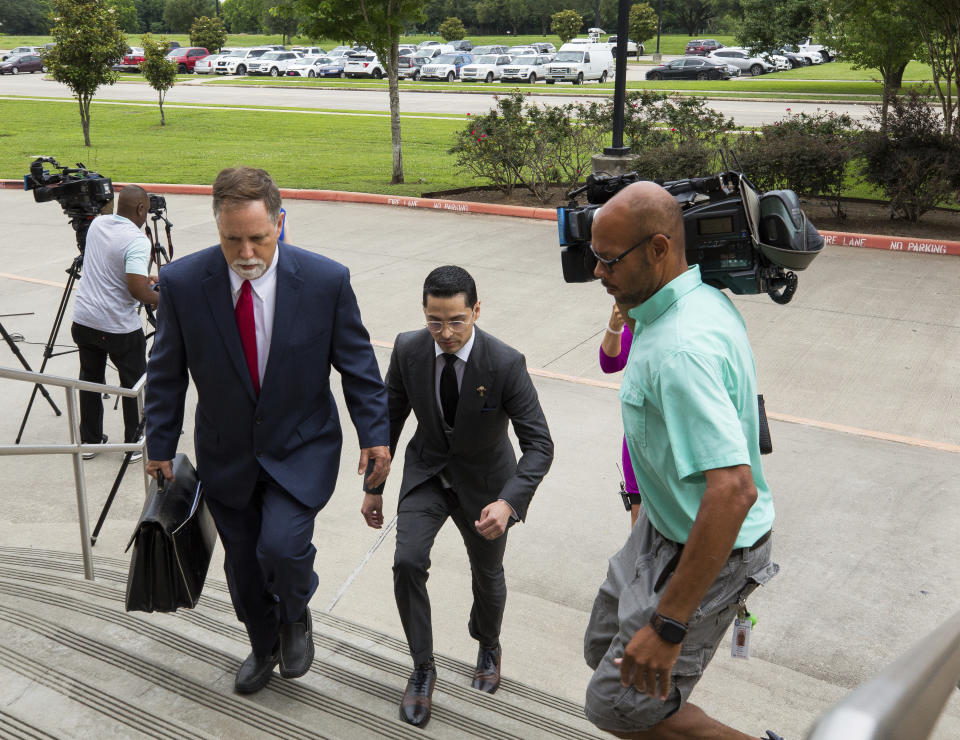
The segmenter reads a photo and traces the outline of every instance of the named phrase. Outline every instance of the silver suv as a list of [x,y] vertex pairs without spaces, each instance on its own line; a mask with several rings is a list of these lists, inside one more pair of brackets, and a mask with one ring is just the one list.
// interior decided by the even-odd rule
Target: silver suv
[[244,48],[233,50],[227,55],[218,60],[215,69],[216,74],[231,74],[244,75],[247,73],[250,63],[265,54],[273,50],[269,47],[256,47],[252,48]]

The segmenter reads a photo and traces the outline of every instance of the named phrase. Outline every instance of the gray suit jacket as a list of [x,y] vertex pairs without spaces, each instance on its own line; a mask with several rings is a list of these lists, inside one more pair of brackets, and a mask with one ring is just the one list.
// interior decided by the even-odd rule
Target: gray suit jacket
[[[476,520],[485,505],[502,498],[510,504],[521,520],[525,519],[528,506],[537,487],[549,469],[553,458],[553,443],[534,387],[527,371],[523,355],[492,336],[475,327],[476,338],[464,371],[454,429],[450,436],[445,432],[436,397],[436,367],[434,341],[427,328],[400,334],[396,339],[386,379],[389,405],[391,452],[393,456],[405,421],[412,409],[418,421],[417,429],[407,448],[400,494],[400,499],[418,485],[442,471],[453,487],[466,514]],[[519,463],[507,433],[507,421],[512,422],[522,453]]]

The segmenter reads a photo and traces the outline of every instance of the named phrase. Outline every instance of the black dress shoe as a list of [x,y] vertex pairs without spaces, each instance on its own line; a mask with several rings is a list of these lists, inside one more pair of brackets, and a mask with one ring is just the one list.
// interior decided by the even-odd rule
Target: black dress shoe
[[416,666],[408,681],[400,707],[400,719],[412,725],[422,728],[426,726],[431,716],[432,695],[436,679],[436,671],[433,661]]
[[763,738],[760,740],[785,740],[781,736],[773,732],[774,731],[767,730],[767,738]]
[[310,610],[307,606],[300,621],[288,624],[282,624],[280,628],[280,666],[279,670],[281,677],[288,679],[301,677],[308,672],[314,657],[314,646],[312,636],[312,620]]
[[278,663],[280,655],[278,647],[269,656],[258,658],[252,651],[242,664],[236,675],[235,684],[236,692],[242,694],[252,694],[264,688],[270,679],[274,668]]
[[500,677],[502,653],[501,645],[492,647],[481,646],[478,653],[477,665],[473,680],[472,687],[486,693],[494,694],[500,686]]

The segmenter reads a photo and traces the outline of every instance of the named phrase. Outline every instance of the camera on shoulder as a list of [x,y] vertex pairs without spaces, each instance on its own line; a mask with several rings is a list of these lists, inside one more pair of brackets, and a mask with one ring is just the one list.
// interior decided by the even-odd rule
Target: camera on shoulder
[[[804,270],[823,249],[824,240],[800,208],[799,199],[792,190],[776,190],[761,194],[741,172],[730,171],[711,176],[658,183],[673,196],[683,211],[687,264],[699,264],[702,281],[719,289],[729,288],[734,294],[757,294],[765,292],[778,304],[787,304],[796,292],[798,281],[794,271]],[[585,185],[569,193],[570,204],[557,208],[562,270],[565,282],[585,282],[593,280],[597,261],[590,248],[592,223],[596,210],[623,188],[641,179],[635,172],[617,176],[589,175]],[[575,199],[585,192],[588,204],[580,205]]]

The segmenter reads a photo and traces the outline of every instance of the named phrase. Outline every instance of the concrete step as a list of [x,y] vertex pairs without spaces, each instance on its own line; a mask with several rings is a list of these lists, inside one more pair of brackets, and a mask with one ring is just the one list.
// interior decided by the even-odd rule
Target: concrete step
[[27,737],[197,737],[460,738],[572,738],[599,737],[575,703],[507,677],[495,697],[470,689],[473,666],[439,654],[433,717],[425,732],[407,726],[396,715],[410,666],[405,643],[375,629],[321,612],[314,614],[315,662],[307,676],[293,682],[274,677],[266,689],[252,697],[238,697],[232,690],[235,671],[248,650],[246,634],[235,617],[224,582],[209,577],[197,609],[168,614],[125,613],[123,605],[127,560],[98,556],[96,581],[83,581],[80,557],[72,553],[2,546],[0,550],[0,633],[4,647],[0,648],[0,704],[0,734]]

